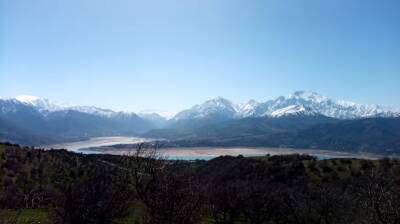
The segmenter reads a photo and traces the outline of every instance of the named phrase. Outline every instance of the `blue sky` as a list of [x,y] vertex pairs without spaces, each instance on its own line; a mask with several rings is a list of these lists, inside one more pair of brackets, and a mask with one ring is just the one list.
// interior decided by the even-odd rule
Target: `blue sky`
[[239,102],[255,99],[262,101],[299,90],[312,90],[337,99],[345,99],[363,103],[400,107],[400,0],[336,0],[332,1],[318,0],[180,0],[148,0],[144,1],[120,0],[0,0],[0,96],[9,97],[24,94],[33,95],[76,104],[95,105],[120,110],[159,109],[177,111],[216,96],[221,96]]

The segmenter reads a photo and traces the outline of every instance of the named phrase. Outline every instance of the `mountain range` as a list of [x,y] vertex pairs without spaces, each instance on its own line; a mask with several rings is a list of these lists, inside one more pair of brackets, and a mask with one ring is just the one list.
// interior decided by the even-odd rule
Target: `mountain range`
[[334,100],[311,91],[298,91],[288,96],[262,102],[251,100],[246,103],[237,104],[221,97],[216,98],[182,111],[168,119],[154,112],[144,113],[121,112],[90,106],[79,106],[57,103],[47,99],[29,96],[21,96],[13,98],[0,99],[0,141],[7,141],[27,145],[41,145],[60,142],[80,140],[94,137],[123,135],[128,136],[132,135],[167,139],[165,144],[173,146],[257,146],[326,148],[338,150],[376,151],[383,150],[388,152],[397,151],[400,146],[400,125],[396,126],[400,116],[399,110],[378,106],[365,105],[351,102]]
[[320,114],[329,117],[341,119],[353,119],[371,117],[392,117],[399,116],[399,111],[379,106],[374,106],[344,101],[337,101],[310,91],[298,91],[286,97],[281,96],[273,100],[269,100],[265,102],[258,102],[254,100],[251,100],[243,104],[235,104],[228,100],[220,97],[207,101],[200,105],[196,105],[189,109],[179,113],[172,119],[176,121],[179,120],[202,118],[216,116],[227,118],[263,117],[262,116],[278,117],[293,114],[305,114],[303,113]]
[[79,106],[72,106],[61,104],[57,104],[49,100],[33,97],[24,96],[11,99],[0,99],[0,140],[13,142],[26,145],[40,145],[59,142],[81,140],[93,137],[121,135],[136,135],[155,128],[152,122],[141,118],[137,115],[133,113],[115,112],[111,110],[103,109],[95,107]]

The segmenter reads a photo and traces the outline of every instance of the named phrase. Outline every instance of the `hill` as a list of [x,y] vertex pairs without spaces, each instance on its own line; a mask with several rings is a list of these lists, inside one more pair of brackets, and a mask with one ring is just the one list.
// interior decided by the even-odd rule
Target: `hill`
[[322,219],[326,223],[394,223],[399,220],[400,196],[399,187],[400,161],[385,159],[377,161],[350,159],[317,160],[313,157],[305,155],[295,155],[249,158],[224,156],[208,161],[163,161],[149,151],[138,150],[140,157],[133,156],[91,155],[76,154],[62,150],[45,150],[25,148],[10,144],[0,144],[0,222],[24,223],[29,222],[72,224],[73,223],[176,223],[180,224],[215,223],[295,223],[306,219],[306,223],[318,223]]

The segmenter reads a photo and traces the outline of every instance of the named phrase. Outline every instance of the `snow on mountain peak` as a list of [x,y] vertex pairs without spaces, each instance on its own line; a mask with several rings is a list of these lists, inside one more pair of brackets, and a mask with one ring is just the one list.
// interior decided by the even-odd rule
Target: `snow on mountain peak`
[[220,97],[207,101],[201,105],[197,105],[176,115],[173,120],[205,117],[214,115],[223,116],[230,118],[259,117],[264,116],[281,117],[279,116],[298,114],[315,115],[319,114],[329,117],[341,119],[353,119],[371,117],[390,117],[399,116],[399,113],[391,109],[375,106],[360,104],[344,101],[337,101],[311,91],[298,91],[286,97],[281,96],[281,97],[261,103],[252,100],[246,103],[240,104],[234,104],[230,101]]
[[226,99],[221,97],[217,97],[217,98],[212,99],[205,102],[199,105],[196,105],[189,109],[180,112],[174,116],[173,120],[185,120],[190,119],[205,118],[214,115],[221,115],[229,118],[233,118],[236,115],[237,111],[237,106],[230,101]]
[[324,116],[342,119],[351,119],[371,117],[378,117],[376,116],[384,117],[397,116],[392,110],[378,106],[359,104],[353,102],[345,101],[337,101],[321,95],[317,93],[310,91],[297,91],[289,96],[279,100],[279,102],[276,100],[273,105],[270,106],[271,110],[270,111],[271,113],[276,110],[282,109],[291,105],[302,105],[316,113],[324,115]]
[[33,96],[26,95],[23,95],[13,98],[18,102],[26,105],[35,107],[38,111],[45,114],[48,112],[64,111],[71,110],[78,111],[83,113],[92,114],[100,116],[109,117],[116,116],[118,113],[114,111],[106,109],[104,109],[92,106],[79,106],[62,103],[60,103],[43,98],[41,98]]
[[34,96],[25,95],[21,95],[16,97],[15,98],[15,99],[22,103],[30,104],[34,104],[35,101],[39,100],[39,98]]
[[311,110],[308,108],[306,108],[302,105],[291,105],[289,106],[275,111],[270,114],[271,117],[279,117],[291,115],[301,115],[299,114],[306,115],[315,115],[315,113]]
[[26,95],[23,95],[15,97],[15,101],[16,100],[21,103],[24,104],[36,107],[39,111],[43,112],[44,111],[50,111],[50,112],[62,110],[66,109],[68,106],[69,105],[61,104],[57,103],[44,98],[41,98],[33,96]]
[[[103,117],[107,117],[110,118],[120,116],[136,116],[136,114],[132,112],[118,112],[113,110],[100,108],[95,106],[83,106],[61,103],[57,102],[49,100],[49,99],[26,95],[21,95],[13,98],[9,98],[5,99],[0,98],[0,100],[5,100],[10,102],[24,104],[24,105],[33,107],[41,113],[46,115],[50,112],[67,111],[75,111],[83,113],[95,115]],[[168,116],[173,117],[169,113]],[[161,112],[157,114],[162,114]]]
[[246,103],[238,104],[237,107],[238,108],[237,110],[240,118],[241,117],[245,117],[254,116],[255,114],[255,110],[259,107],[260,103],[252,99],[253,100],[250,100]]
[[[183,120],[203,118],[213,118],[224,119],[267,116],[278,117],[286,115],[307,114],[318,114],[333,118],[344,119],[353,119],[371,117],[391,117],[400,116],[399,111],[378,106],[367,105],[344,101],[337,101],[311,91],[298,91],[286,97],[281,96],[275,99],[264,102],[259,102],[252,100],[245,103],[235,104],[229,100],[222,97],[218,97],[208,100],[203,103],[182,111],[173,116],[170,114],[167,115],[158,111],[156,113],[167,119],[178,120]],[[91,106],[75,106],[66,104],[62,104],[42,98],[26,95],[18,96],[10,100],[37,108],[37,110],[43,113],[58,111],[73,110],[85,113],[108,117],[118,116],[122,114],[130,116],[134,113],[123,113]],[[147,116],[144,112],[141,116]]]
[[209,100],[202,104],[201,107],[205,108],[206,107],[217,107],[222,108],[231,107],[233,105],[231,101],[222,97],[216,97],[216,98]]
[[313,101],[319,103],[330,100],[326,97],[312,91],[296,91],[287,98],[292,99],[300,99],[304,100]]

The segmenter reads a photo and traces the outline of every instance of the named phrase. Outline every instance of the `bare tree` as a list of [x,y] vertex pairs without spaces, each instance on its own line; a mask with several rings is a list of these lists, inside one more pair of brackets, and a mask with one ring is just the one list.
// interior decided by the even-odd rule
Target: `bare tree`
[[396,224],[400,223],[400,191],[399,178],[392,176],[387,172],[383,173],[378,169],[371,169],[365,176],[365,181],[361,182],[362,183],[359,188],[359,201],[362,208],[366,211],[365,216],[368,220],[368,222],[372,223],[391,224]]
[[146,148],[144,144],[140,144],[133,155],[128,158],[131,174],[137,195],[139,199],[145,206],[147,211],[147,216],[143,219],[148,223],[180,223],[184,224],[197,223],[202,201],[193,171],[188,163],[166,160],[158,153],[156,148]]

